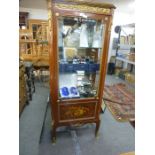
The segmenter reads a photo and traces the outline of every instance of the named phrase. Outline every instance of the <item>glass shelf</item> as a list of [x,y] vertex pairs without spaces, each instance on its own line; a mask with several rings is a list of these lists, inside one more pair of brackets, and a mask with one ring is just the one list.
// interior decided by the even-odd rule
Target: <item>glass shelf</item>
[[68,46],[60,46],[66,48],[70,48],[83,49],[103,49],[100,47],[80,47]]

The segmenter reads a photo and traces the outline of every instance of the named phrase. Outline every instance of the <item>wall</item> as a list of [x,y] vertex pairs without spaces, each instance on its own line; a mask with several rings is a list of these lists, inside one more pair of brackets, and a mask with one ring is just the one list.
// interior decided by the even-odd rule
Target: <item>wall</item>
[[40,19],[47,20],[48,18],[48,11],[44,9],[39,9],[25,8],[21,7],[20,6],[19,11],[23,12],[21,11],[25,12],[29,12],[29,18],[32,19]]
[[39,9],[43,9],[46,10],[47,8],[47,0],[19,0],[19,6],[25,8]]

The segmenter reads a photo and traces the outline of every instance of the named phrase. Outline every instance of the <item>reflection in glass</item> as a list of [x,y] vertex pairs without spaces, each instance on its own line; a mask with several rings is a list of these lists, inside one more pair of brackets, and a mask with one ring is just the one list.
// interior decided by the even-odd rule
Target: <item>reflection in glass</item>
[[100,20],[96,20],[81,18],[82,17],[77,18],[71,17],[58,17],[58,33],[59,39],[58,37],[59,63],[59,98],[80,98],[95,97],[97,94],[99,78],[99,72],[101,57],[103,38],[102,34],[104,30],[104,26]]

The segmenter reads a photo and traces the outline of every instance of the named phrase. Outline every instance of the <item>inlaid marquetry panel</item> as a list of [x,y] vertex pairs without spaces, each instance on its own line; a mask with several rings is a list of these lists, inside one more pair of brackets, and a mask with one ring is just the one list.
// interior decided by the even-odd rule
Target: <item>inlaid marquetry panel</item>
[[96,103],[78,103],[76,104],[64,104],[60,105],[60,120],[66,120],[77,119],[95,117],[96,107]]

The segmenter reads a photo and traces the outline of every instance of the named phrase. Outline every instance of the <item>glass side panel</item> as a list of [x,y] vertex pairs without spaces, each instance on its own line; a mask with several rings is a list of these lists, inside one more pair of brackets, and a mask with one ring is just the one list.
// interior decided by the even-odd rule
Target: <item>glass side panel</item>
[[105,27],[101,20],[96,20],[83,18],[79,17],[80,18],[70,17],[58,17],[58,55],[59,61],[58,59],[59,65],[59,98],[67,99],[72,98],[88,98],[97,96],[98,90],[99,81],[100,67],[101,58],[103,42],[103,35]]

